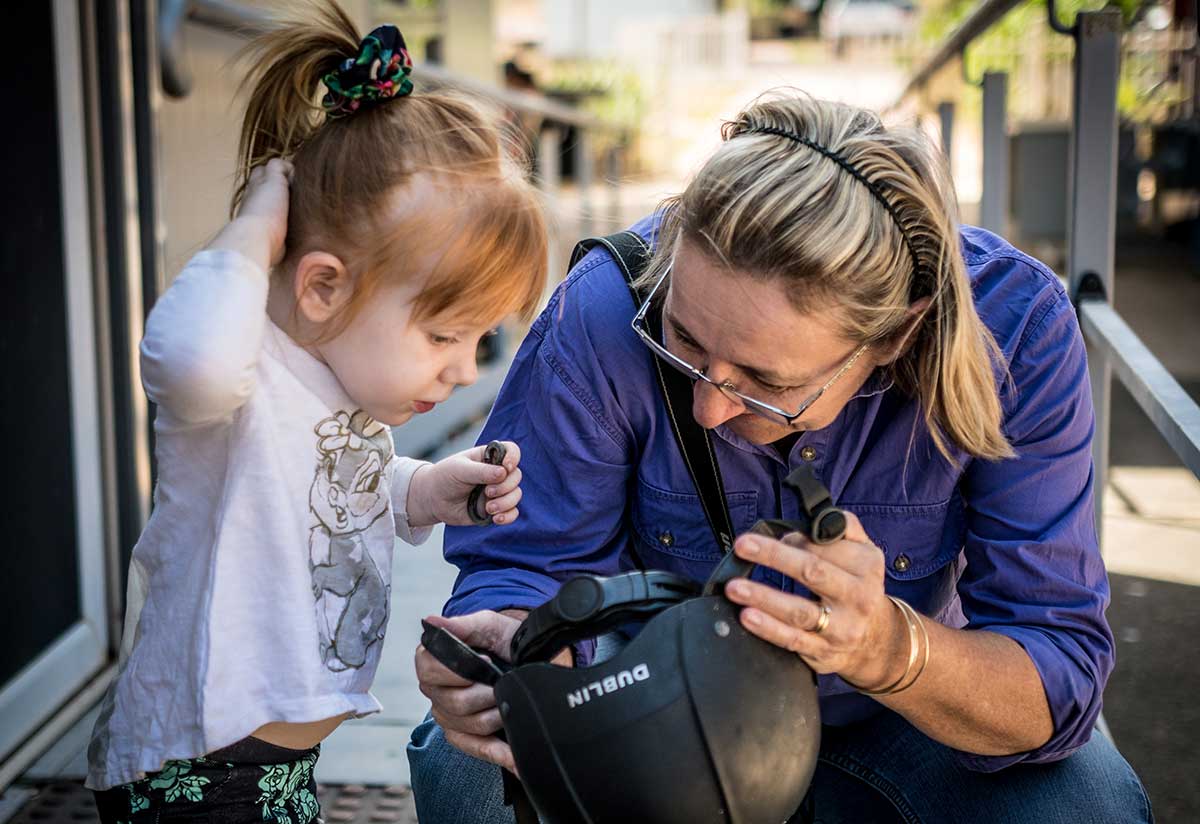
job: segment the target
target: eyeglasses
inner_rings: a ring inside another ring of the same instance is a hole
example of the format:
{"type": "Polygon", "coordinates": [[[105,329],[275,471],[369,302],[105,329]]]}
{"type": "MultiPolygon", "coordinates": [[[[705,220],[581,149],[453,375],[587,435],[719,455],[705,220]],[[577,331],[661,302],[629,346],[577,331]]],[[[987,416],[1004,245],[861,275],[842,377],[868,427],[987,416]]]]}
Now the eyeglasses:
{"type": "Polygon", "coordinates": [[[750,411],[775,422],[790,425],[802,415],[841,377],[855,364],[869,346],[865,343],[858,347],[849,358],[825,384],[803,402],[794,413],[790,413],[772,404],[750,397],[736,390],[728,380],[717,382],[706,375],[705,371],[693,365],[671,352],[655,339],[647,326],[646,317],[654,297],[672,269],[669,265],[649,293],[633,319],[631,326],[647,347],[664,362],[694,380],[701,380],[711,385],[731,399],[741,404],[750,411]]]}

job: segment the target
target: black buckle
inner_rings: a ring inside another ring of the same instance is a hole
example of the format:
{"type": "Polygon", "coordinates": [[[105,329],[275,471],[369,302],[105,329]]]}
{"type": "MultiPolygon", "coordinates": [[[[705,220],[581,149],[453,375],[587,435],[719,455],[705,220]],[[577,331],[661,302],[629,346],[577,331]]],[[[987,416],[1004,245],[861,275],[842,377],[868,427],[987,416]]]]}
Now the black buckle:
{"type": "MultiPolygon", "coordinates": [[[[844,537],[847,522],[844,511],[834,505],[830,492],[807,465],[802,465],[788,475],[783,483],[794,490],[799,496],[803,517],[795,520],[781,519],[760,519],[748,531],[778,540],[790,533],[800,532],[806,534],[811,542],[819,544],[831,543],[844,537]]],[[[722,595],[727,582],[740,577],[749,577],[756,565],[737,556],[731,550],[721,559],[702,589],[702,595],[722,595]]]]}
{"type": "Polygon", "coordinates": [[[805,532],[811,542],[818,544],[828,544],[842,539],[845,533],[847,522],[844,512],[833,503],[831,494],[809,466],[801,465],[787,476],[783,484],[795,490],[800,499],[803,520],[800,530],[789,530],[805,532]]]}
{"type": "MultiPolygon", "coordinates": [[[[487,484],[479,484],[472,489],[469,495],[467,503],[467,511],[475,524],[482,526],[492,523],[492,517],[485,509],[487,501],[482,499],[487,484]]],[[[508,451],[502,442],[493,440],[485,448],[483,456],[483,462],[495,466],[501,466],[508,451]]]]}
{"type": "Polygon", "coordinates": [[[511,665],[491,654],[475,650],[446,630],[421,620],[423,631],[420,643],[441,663],[456,674],[471,681],[492,686],[507,672],[511,669],[511,665]]]}

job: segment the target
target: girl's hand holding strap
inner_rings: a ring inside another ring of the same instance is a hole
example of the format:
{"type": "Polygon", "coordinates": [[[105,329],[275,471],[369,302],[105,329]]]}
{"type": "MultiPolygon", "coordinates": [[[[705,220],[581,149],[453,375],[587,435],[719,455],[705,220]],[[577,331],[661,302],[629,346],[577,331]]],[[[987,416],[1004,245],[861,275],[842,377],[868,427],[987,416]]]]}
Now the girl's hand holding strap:
{"type": "Polygon", "coordinates": [[[478,446],[417,469],[410,483],[407,504],[409,524],[415,527],[428,526],[437,523],[465,526],[475,524],[468,509],[471,492],[477,485],[485,484],[484,498],[492,523],[499,525],[512,523],[520,515],[517,506],[522,496],[519,446],[505,440],[505,456],[500,467],[484,462],[485,446],[478,446]]]}
{"type": "Polygon", "coordinates": [[[255,168],[251,174],[237,216],[218,233],[207,248],[237,251],[258,265],[266,273],[283,258],[285,247],[289,202],[289,190],[293,167],[290,161],[277,158],[255,168]]]}

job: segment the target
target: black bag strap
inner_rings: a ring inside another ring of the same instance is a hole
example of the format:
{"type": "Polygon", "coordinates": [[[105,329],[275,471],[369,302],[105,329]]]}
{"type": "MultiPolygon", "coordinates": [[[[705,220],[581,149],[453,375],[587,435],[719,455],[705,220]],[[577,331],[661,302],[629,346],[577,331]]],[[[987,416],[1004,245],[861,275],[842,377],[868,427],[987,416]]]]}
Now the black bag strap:
{"type": "MultiPolygon", "coordinates": [[[[665,367],[656,355],[652,358],[660,388],[676,440],[718,547],[726,554],[732,551],[733,529],[722,480],[710,433],[696,422],[690,411],[693,398],[693,383],[684,373],[665,367]]],[[[608,236],[583,239],[575,248],[569,265],[573,268],[592,248],[602,245],[619,265],[637,309],[644,299],[633,284],[649,264],[651,250],[646,241],[635,232],[627,230],[608,236]]],[[[651,311],[646,315],[647,327],[656,340],[663,341],[662,315],[660,311],[651,311]]]]}

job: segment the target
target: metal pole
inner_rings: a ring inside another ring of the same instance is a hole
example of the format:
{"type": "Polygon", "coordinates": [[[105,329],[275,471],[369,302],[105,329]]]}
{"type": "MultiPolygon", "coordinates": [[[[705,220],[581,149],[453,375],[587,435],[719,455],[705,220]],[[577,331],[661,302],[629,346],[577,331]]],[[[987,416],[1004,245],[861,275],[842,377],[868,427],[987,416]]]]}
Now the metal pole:
{"type": "Polygon", "coordinates": [[[139,205],[139,179],[133,44],[129,4],[97,4],[97,52],[100,96],[97,107],[104,179],[103,229],[110,296],[113,392],[120,545],[131,549],[149,517],[152,497],[152,454],[150,444],[150,415],[140,376],[139,344],[143,336],[145,314],[150,302],[144,293],[142,223],[139,205]]]}
{"type": "Polygon", "coordinates": [[[888,111],[896,110],[906,98],[920,88],[926,85],[943,66],[952,60],[961,58],[963,50],[971,43],[995,24],[1013,8],[1019,4],[1020,0],[982,0],[956,30],[945,40],[935,53],[925,61],[908,82],[901,94],[891,106],[888,111]]]}
{"type": "Polygon", "coordinates": [[[944,101],[938,104],[938,112],[941,129],[941,144],[947,163],[948,168],[952,167],[953,125],[955,105],[950,101],[944,101]]]}
{"type": "Polygon", "coordinates": [[[591,194],[591,188],[593,175],[590,131],[584,127],[575,127],[576,138],[573,148],[573,162],[579,199],[579,237],[591,236],[593,228],[591,194]]]}
{"type": "Polygon", "coordinates": [[[999,235],[1006,235],[1009,194],[1009,148],[1006,117],[1007,87],[1007,72],[986,72],[982,81],[983,98],[983,174],[980,210],[980,226],[999,235]]]}
{"type": "MultiPolygon", "coordinates": [[[[544,123],[540,135],[537,162],[537,183],[542,192],[547,214],[553,216],[557,214],[557,203],[561,180],[561,169],[560,156],[562,137],[562,131],[558,126],[544,123]]],[[[558,283],[559,268],[557,235],[562,227],[552,225],[548,234],[548,257],[549,285],[558,283]]]]}
{"type": "MultiPolygon", "coordinates": [[[[1071,294],[1075,296],[1086,275],[1093,274],[1102,286],[1109,302],[1113,300],[1117,153],[1117,91],[1120,61],[1122,16],[1116,9],[1079,13],[1074,30],[1076,45],[1074,67],[1073,128],[1070,151],[1068,216],[1068,269],[1071,294]]],[[[1096,424],[1093,449],[1095,477],[1094,491],[1098,533],[1103,537],[1102,503],[1108,475],[1111,365],[1103,347],[1088,345],[1089,367],[1096,424]]]]}
{"type": "Polygon", "coordinates": [[[609,190],[608,219],[609,225],[607,231],[614,232],[622,228],[621,223],[622,219],[621,204],[622,145],[614,145],[606,152],[606,162],[605,183],[609,190]]]}

